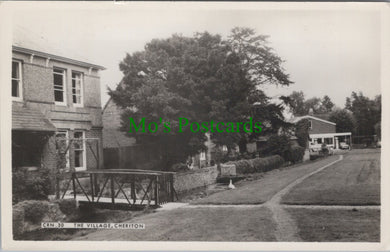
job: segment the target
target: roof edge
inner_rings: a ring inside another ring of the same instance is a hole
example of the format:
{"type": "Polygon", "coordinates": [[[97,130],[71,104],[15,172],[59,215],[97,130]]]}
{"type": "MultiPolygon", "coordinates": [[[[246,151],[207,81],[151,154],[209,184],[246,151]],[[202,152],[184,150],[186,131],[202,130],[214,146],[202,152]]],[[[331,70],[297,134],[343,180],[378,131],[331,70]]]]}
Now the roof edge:
{"type": "Polygon", "coordinates": [[[94,68],[100,70],[106,70],[106,68],[102,66],[81,61],[61,56],[43,52],[30,49],[13,45],[12,50],[17,52],[29,54],[33,54],[41,57],[48,58],[59,61],[72,64],[86,67],[90,68],[94,68]]]}
{"type": "Polygon", "coordinates": [[[336,125],[336,123],[325,120],[314,116],[308,115],[303,116],[299,117],[299,120],[295,121],[296,122],[302,119],[309,118],[323,122],[334,125],[336,125]]]}

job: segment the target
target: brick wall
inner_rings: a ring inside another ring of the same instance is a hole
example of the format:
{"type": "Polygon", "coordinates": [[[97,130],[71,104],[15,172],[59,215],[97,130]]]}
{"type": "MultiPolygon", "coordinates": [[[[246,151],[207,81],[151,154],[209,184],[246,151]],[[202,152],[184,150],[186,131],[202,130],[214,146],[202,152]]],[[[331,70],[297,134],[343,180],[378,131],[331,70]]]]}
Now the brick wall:
{"type": "Polygon", "coordinates": [[[86,151],[87,169],[91,169],[102,168],[104,163],[103,157],[102,138],[102,133],[101,129],[92,129],[89,131],[85,131],[86,138],[96,138],[100,140],[96,141],[98,140],[92,140],[88,141],[88,144],[86,144],[86,151]],[[95,158],[95,154],[100,160],[99,164],[97,158],[95,158]],[[97,166],[100,165],[100,167],[97,166]]]}
{"type": "Polygon", "coordinates": [[[309,134],[313,134],[328,133],[335,133],[336,131],[336,125],[334,125],[317,120],[311,118],[308,120],[311,120],[312,124],[312,129],[310,129],[309,134]]]}
{"type": "Polygon", "coordinates": [[[22,67],[23,69],[22,76],[23,80],[23,96],[25,100],[29,100],[43,102],[54,103],[53,77],[52,70],[53,69],[42,66],[26,63],[24,63],[22,67]]]}
{"type": "Polygon", "coordinates": [[[104,129],[118,129],[121,125],[121,114],[122,112],[120,108],[116,105],[112,99],[110,99],[107,103],[104,109],[102,118],[104,129]]]}

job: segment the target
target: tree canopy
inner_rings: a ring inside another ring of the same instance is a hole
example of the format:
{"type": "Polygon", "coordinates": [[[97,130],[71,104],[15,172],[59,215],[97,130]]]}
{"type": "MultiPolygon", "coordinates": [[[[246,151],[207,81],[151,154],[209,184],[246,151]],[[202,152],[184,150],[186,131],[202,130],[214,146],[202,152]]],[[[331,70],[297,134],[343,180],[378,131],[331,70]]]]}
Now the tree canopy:
{"type": "MultiPolygon", "coordinates": [[[[204,142],[206,138],[203,132],[193,133],[186,127],[183,132],[178,133],[179,118],[184,117],[191,121],[246,122],[253,114],[253,105],[257,104],[260,108],[270,106],[269,99],[261,90],[261,85],[268,84],[288,85],[292,83],[282,67],[282,61],[268,44],[266,36],[256,34],[252,29],[244,28],[234,28],[228,38],[224,39],[219,35],[214,35],[207,32],[198,33],[191,37],[187,37],[177,34],[165,39],[154,39],[145,45],[145,50],[126,55],[120,64],[120,69],[123,73],[123,79],[116,89],[108,91],[115,103],[122,107],[124,111],[122,115],[122,130],[128,132],[130,136],[136,137],[138,144],[153,144],[159,147],[159,155],[167,166],[205,149],[204,142]],[[145,117],[145,125],[155,121],[160,125],[154,133],[129,132],[131,116],[137,124],[145,117]],[[169,122],[171,130],[167,132],[163,126],[164,122],[169,122]]],[[[230,149],[244,137],[248,137],[248,133],[243,132],[235,133],[211,133],[212,140],[218,145],[227,145],[230,149]]]]}
{"type": "Polygon", "coordinates": [[[285,104],[289,106],[294,116],[300,116],[307,115],[311,110],[315,114],[330,113],[334,107],[334,103],[333,103],[328,95],[325,95],[322,99],[317,97],[313,97],[305,100],[305,94],[301,91],[294,91],[288,96],[283,96],[282,99],[285,104]]]}
{"type": "Polygon", "coordinates": [[[375,125],[381,121],[381,95],[377,96],[372,100],[365,96],[364,96],[362,92],[357,93],[352,91],[351,97],[346,97],[346,105],[345,109],[347,109],[352,112],[353,115],[357,122],[356,127],[356,135],[361,136],[365,136],[372,135],[376,133],[375,129],[375,125]]]}
{"type": "Polygon", "coordinates": [[[336,123],[336,132],[350,132],[355,133],[356,126],[356,122],[354,117],[352,113],[349,111],[345,109],[339,109],[332,112],[329,117],[329,121],[336,123]]]}

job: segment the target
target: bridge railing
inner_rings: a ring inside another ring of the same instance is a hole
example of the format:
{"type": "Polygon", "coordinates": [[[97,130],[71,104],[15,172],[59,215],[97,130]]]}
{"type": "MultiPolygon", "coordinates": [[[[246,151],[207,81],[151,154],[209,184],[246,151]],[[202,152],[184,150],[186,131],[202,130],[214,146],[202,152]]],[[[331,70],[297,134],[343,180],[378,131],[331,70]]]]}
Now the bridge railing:
{"type": "Polygon", "coordinates": [[[168,202],[172,202],[178,199],[177,194],[174,188],[174,172],[155,171],[130,169],[109,169],[105,170],[92,170],[71,172],[71,175],[62,194],[62,198],[67,198],[72,197],[76,200],[86,203],[96,204],[100,203],[113,206],[120,204],[124,204],[128,207],[151,205],[158,206],[168,202]],[[70,189],[71,193],[69,194],[70,189]]]}

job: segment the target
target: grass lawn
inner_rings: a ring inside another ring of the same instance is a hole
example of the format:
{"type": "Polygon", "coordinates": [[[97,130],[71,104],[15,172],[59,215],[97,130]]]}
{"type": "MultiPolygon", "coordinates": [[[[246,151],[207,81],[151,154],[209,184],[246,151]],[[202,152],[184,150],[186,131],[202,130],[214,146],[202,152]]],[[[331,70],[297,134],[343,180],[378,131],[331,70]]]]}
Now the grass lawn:
{"type": "Polygon", "coordinates": [[[380,242],[380,211],[371,209],[354,211],[352,210],[326,209],[294,209],[286,209],[288,212],[298,225],[299,235],[303,241],[312,242],[380,242]]]}
{"type": "Polygon", "coordinates": [[[146,227],[142,230],[101,230],[78,238],[78,240],[109,240],[114,241],[118,240],[135,241],[139,240],[148,241],[215,241],[275,241],[274,233],[275,229],[275,225],[272,220],[271,212],[266,208],[262,207],[242,208],[235,208],[227,207],[219,208],[198,207],[194,208],[181,208],[164,212],[157,212],[133,219],[128,222],[135,223],[144,223],[146,227]]]}
{"type": "Polygon", "coordinates": [[[332,156],[325,159],[313,161],[309,161],[303,164],[298,164],[293,166],[275,170],[265,173],[262,178],[252,181],[245,181],[241,183],[236,183],[236,190],[229,190],[213,194],[208,197],[193,202],[192,204],[260,204],[265,202],[271,198],[275,194],[289,184],[301,177],[333,161],[337,160],[338,156],[332,156]]]}
{"type": "Polygon", "coordinates": [[[309,204],[320,205],[380,205],[380,150],[355,150],[344,156],[344,160],[310,177],[294,188],[286,195],[282,199],[282,204],[300,204],[305,205],[309,204]]]}

